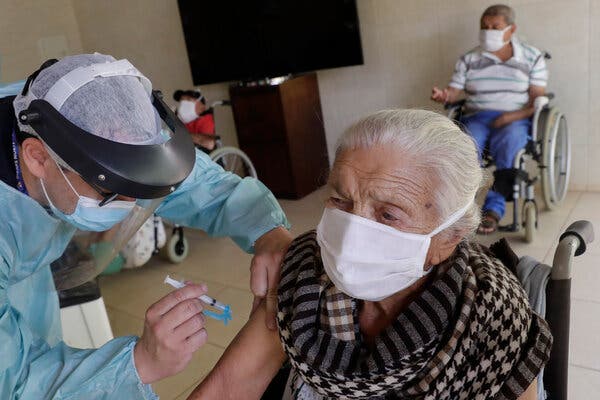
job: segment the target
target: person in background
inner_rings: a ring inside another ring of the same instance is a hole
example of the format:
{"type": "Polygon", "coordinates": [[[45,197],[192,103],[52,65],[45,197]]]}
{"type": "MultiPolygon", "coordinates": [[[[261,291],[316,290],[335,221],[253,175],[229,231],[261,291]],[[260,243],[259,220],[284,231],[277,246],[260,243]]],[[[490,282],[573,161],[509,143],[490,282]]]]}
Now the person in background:
{"type": "MultiPolygon", "coordinates": [[[[507,5],[494,5],[487,8],[483,13],[480,20],[479,46],[460,57],[449,85],[444,89],[433,86],[431,98],[435,101],[443,103],[454,103],[462,96],[466,96],[465,115],[461,121],[467,131],[476,141],[480,157],[487,146],[498,170],[512,168],[516,154],[526,145],[531,125],[531,118],[534,112],[534,102],[537,97],[544,95],[548,77],[548,73],[543,52],[532,46],[522,42],[516,36],[515,11],[507,5]]],[[[505,211],[505,198],[499,193],[491,189],[487,194],[483,208],[483,217],[477,232],[481,234],[489,234],[497,230],[498,224],[505,211]]]]}
{"type": "Polygon", "coordinates": [[[208,153],[214,149],[216,144],[214,136],[215,134],[215,128],[214,117],[212,113],[206,113],[206,100],[199,90],[176,90],[173,96],[174,100],[178,102],[177,110],[177,114],[190,133],[194,144],[204,151],[208,153]]]}

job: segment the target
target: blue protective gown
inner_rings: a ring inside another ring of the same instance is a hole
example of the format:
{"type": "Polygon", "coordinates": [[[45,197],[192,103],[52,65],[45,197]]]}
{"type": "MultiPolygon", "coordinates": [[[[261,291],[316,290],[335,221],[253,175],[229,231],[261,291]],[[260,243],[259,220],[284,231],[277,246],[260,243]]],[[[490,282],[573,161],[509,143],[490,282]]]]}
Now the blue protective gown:
{"type": "MultiPolygon", "coordinates": [[[[54,218],[34,200],[0,181],[0,399],[157,399],[150,386],[141,383],[133,363],[133,349],[138,337],[122,337],[114,339],[98,349],[74,349],[62,343],[59,304],[49,265],[62,254],[75,231],[70,225],[54,218]]],[[[255,239],[276,226],[288,226],[285,216],[272,194],[259,181],[249,178],[243,179],[225,172],[202,152],[197,152],[195,167],[190,175],[174,193],[167,197],[156,212],[174,223],[201,229],[214,236],[230,236],[243,249],[251,253],[255,239]]]]}

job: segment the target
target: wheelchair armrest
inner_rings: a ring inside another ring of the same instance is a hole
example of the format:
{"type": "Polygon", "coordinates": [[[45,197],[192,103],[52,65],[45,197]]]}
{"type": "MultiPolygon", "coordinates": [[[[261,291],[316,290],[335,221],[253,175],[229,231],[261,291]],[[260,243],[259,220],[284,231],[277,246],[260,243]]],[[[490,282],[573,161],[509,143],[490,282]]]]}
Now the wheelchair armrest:
{"type": "MultiPolygon", "coordinates": [[[[534,101],[534,108],[536,113],[540,110],[544,108],[549,102],[551,98],[547,95],[549,94],[546,94],[542,96],[538,96],[534,101]]],[[[551,94],[553,98],[553,96],[555,95],[551,94]]]]}
{"type": "Polygon", "coordinates": [[[584,220],[579,220],[571,224],[561,236],[560,239],[561,240],[571,235],[576,237],[578,239],[579,243],[574,256],[578,256],[582,254],[586,251],[587,244],[593,242],[594,238],[594,232],[592,223],[588,221],[584,220]]]}
{"type": "Polygon", "coordinates": [[[554,93],[549,93],[542,96],[538,96],[534,101],[534,113],[532,119],[532,129],[531,134],[533,142],[537,142],[538,138],[538,132],[537,132],[539,117],[542,111],[549,103],[550,99],[554,97],[554,93]]]}
{"type": "Polygon", "coordinates": [[[231,105],[231,101],[227,100],[219,100],[221,101],[216,101],[211,104],[210,108],[213,108],[219,106],[229,106],[231,105]]]}
{"type": "Polygon", "coordinates": [[[444,105],[444,109],[448,110],[450,109],[463,107],[466,102],[466,99],[462,99],[452,103],[445,103],[444,105]]]}

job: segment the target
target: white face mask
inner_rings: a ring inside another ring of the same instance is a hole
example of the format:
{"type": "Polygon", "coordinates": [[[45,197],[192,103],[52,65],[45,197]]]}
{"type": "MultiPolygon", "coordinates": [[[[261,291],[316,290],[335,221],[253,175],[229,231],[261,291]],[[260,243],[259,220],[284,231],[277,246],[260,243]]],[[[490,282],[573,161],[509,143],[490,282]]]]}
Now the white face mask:
{"type": "Polygon", "coordinates": [[[198,118],[196,111],[196,101],[182,100],[179,104],[177,111],[177,113],[182,122],[186,124],[198,118]]]}
{"type": "Polygon", "coordinates": [[[486,51],[490,52],[494,52],[499,50],[511,40],[505,42],[503,39],[506,31],[511,28],[511,24],[502,30],[496,30],[492,29],[488,30],[484,29],[480,30],[479,39],[481,47],[486,51]]]}
{"type": "Polygon", "coordinates": [[[326,208],[317,229],[317,238],[325,271],[337,288],[351,297],[369,301],[379,301],[410,286],[426,274],[424,265],[432,237],[453,224],[461,218],[471,206],[472,202],[451,215],[443,224],[427,235],[403,232],[383,224],[337,209],[326,208]]]}
{"type": "Polygon", "coordinates": [[[60,173],[61,173],[71,189],[78,196],[78,202],[72,214],[66,214],[52,203],[49,197],[43,180],[39,180],[44,194],[54,215],[58,218],[70,224],[83,231],[94,231],[99,232],[109,230],[118,223],[124,220],[133,209],[135,205],[135,201],[113,201],[102,206],[99,205],[99,200],[80,195],[58,165],[60,173]]]}

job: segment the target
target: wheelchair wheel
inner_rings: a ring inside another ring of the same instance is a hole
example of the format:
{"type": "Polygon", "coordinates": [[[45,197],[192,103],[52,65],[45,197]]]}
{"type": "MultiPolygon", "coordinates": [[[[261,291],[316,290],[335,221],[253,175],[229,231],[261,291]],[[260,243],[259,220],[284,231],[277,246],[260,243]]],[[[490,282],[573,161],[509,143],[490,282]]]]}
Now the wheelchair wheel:
{"type": "Polygon", "coordinates": [[[542,124],[542,140],[541,144],[542,160],[541,182],[544,200],[547,208],[552,210],[559,206],[565,199],[568,187],[570,172],[570,158],[571,148],[566,119],[562,113],[556,108],[550,108],[543,111],[545,115],[542,124]]]}
{"type": "Polygon", "coordinates": [[[161,256],[171,262],[176,264],[182,262],[187,256],[189,252],[189,244],[187,240],[183,235],[183,231],[174,231],[173,235],[169,239],[166,244],[160,251],[161,256]]]}
{"type": "Polygon", "coordinates": [[[524,209],[522,215],[524,219],[523,223],[525,232],[525,241],[530,244],[534,239],[535,233],[537,229],[537,211],[535,206],[533,202],[525,202],[524,209]]]}
{"type": "Polygon", "coordinates": [[[243,178],[246,177],[251,177],[256,178],[257,176],[255,168],[247,155],[242,151],[234,147],[229,147],[225,147],[219,148],[210,153],[210,158],[215,162],[221,165],[225,170],[236,174],[243,178]]]}

